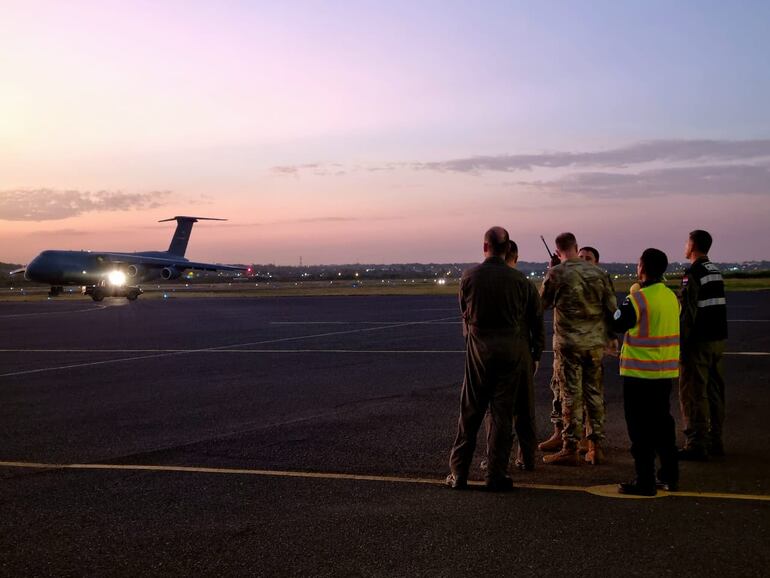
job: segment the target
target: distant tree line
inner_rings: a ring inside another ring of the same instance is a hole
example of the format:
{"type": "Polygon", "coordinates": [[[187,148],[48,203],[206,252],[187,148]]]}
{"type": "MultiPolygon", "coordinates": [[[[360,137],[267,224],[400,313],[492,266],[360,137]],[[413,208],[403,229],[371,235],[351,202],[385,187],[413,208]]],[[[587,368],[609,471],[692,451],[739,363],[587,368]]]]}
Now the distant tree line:
{"type": "MultiPolygon", "coordinates": [[[[253,264],[249,273],[234,277],[232,273],[193,272],[180,278],[177,283],[251,282],[258,283],[317,281],[416,280],[459,279],[463,271],[476,263],[409,263],[405,264],[355,264],[333,265],[287,266],[268,264],[253,264]]],[[[770,261],[729,263],[719,264],[725,276],[729,278],[770,278],[770,261]]],[[[25,280],[20,276],[9,276],[10,271],[20,268],[21,264],[0,263],[0,287],[19,287],[39,285],[25,280]]],[[[614,276],[621,278],[636,278],[636,263],[602,263],[601,266],[614,276]]],[[[546,263],[519,262],[518,267],[524,274],[533,277],[542,277],[546,270],[546,263]]],[[[686,263],[672,263],[669,268],[669,277],[676,278],[684,270],[686,263]]]]}

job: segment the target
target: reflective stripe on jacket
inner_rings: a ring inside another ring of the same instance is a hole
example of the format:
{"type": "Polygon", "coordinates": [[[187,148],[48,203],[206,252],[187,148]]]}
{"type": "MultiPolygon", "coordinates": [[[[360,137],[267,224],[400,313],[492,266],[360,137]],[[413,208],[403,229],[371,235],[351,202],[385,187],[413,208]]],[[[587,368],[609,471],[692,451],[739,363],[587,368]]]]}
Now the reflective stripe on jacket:
{"type": "Polygon", "coordinates": [[[656,283],[631,294],[630,299],[636,314],[637,324],[626,333],[620,356],[620,374],[624,376],[652,379],[673,378],[679,376],[679,305],[676,295],[662,283],[656,283]]]}

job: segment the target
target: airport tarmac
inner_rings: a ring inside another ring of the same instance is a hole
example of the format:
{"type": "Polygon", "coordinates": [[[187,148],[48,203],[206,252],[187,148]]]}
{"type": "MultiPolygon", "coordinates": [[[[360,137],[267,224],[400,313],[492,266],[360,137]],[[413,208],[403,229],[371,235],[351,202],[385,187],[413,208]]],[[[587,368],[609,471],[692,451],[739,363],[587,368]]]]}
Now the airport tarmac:
{"type": "MultiPolygon", "coordinates": [[[[458,414],[464,350],[455,297],[315,297],[240,299],[105,300],[101,305],[79,297],[28,303],[0,303],[0,575],[356,575],[375,576],[499,574],[708,575],[766,576],[770,563],[770,457],[766,421],[770,411],[770,292],[729,293],[730,338],[725,363],[728,391],[726,459],[682,464],[682,492],[650,499],[618,497],[613,485],[633,478],[616,359],[605,359],[609,465],[572,468],[538,465],[535,472],[511,472],[518,489],[512,493],[454,492],[442,487],[458,414]]],[[[546,353],[536,381],[538,435],[541,440],[549,434],[551,353],[546,353]]]]}

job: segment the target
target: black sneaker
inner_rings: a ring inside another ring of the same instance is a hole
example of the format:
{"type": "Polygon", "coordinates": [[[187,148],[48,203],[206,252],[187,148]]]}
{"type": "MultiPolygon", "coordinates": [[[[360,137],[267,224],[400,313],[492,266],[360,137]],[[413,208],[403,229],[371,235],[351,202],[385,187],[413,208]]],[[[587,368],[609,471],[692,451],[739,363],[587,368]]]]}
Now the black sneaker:
{"type": "Polygon", "coordinates": [[[708,455],[704,449],[698,448],[685,448],[678,450],[678,459],[681,461],[689,461],[704,462],[708,461],[708,455]]]}
{"type": "Polygon", "coordinates": [[[445,481],[445,485],[449,488],[455,490],[464,490],[468,488],[467,479],[459,477],[454,474],[449,474],[445,481]]]}
{"type": "Polygon", "coordinates": [[[507,477],[503,477],[501,478],[491,479],[486,481],[485,485],[486,491],[499,492],[507,492],[512,491],[514,487],[511,478],[507,477]]]}
{"type": "Polygon", "coordinates": [[[618,484],[618,493],[629,495],[646,496],[651,497],[656,496],[657,492],[655,485],[640,484],[635,479],[634,481],[625,483],[618,484]]]}

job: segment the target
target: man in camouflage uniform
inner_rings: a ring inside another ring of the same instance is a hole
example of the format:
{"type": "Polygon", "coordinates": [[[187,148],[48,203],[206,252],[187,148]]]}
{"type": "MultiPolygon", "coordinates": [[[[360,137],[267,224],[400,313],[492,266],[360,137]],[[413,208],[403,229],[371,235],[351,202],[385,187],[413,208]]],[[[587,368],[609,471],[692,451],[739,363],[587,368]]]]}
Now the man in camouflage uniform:
{"type": "MultiPolygon", "coordinates": [[[[538,449],[545,452],[555,452],[560,450],[563,445],[562,432],[563,428],[561,390],[558,379],[560,372],[558,358],[554,357],[553,370],[550,386],[553,395],[552,402],[551,421],[553,425],[553,432],[551,437],[539,444],[538,449]]],[[[583,246],[578,253],[578,258],[599,267],[599,251],[592,246],[583,246]]],[[[589,423],[584,418],[584,428],[585,436],[579,447],[581,453],[585,454],[589,451],[588,437],[591,432],[589,423]]],[[[610,343],[610,349],[614,351],[618,348],[618,341],[613,339],[610,343]]],[[[614,294],[614,285],[609,274],[605,272],[612,291],[614,294]]],[[[560,264],[560,259],[555,255],[551,267],[560,264]]],[[[588,455],[587,461],[592,462],[592,456],[588,455]]],[[[601,378],[603,383],[603,371],[601,378]]]]}
{"type": "Polygon", "coordinates": [[[606,272],[578,257],[578,246],[573,233],[563,233],[556,238],[557,253],[562,262],[549,270],[543,282],[541,293],[544,308],[554,307],[554,349],[556,378],[559,383],[563,426],[561,451],[544,457],[544,463],[559,465],[578,465],[580,461],[578,447],[581,438],[584,405],[589,428],[589,448],[586,461],[595,464],[603,462],[602,442],[604,438],[604,406],[602,382],[602,359],[607,345],[615,337],[611,330],[612,320],[617,307],[615,295],[606,272]]]}

